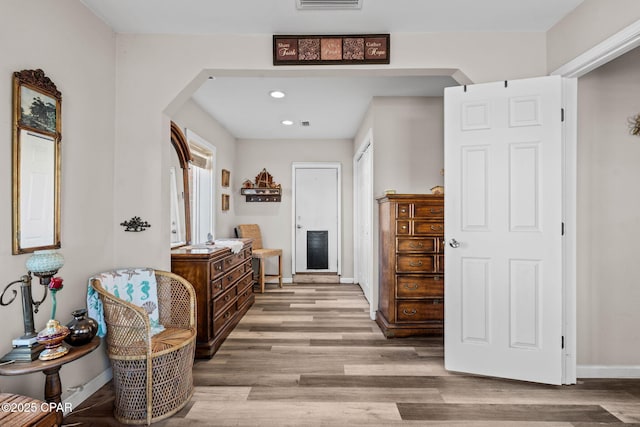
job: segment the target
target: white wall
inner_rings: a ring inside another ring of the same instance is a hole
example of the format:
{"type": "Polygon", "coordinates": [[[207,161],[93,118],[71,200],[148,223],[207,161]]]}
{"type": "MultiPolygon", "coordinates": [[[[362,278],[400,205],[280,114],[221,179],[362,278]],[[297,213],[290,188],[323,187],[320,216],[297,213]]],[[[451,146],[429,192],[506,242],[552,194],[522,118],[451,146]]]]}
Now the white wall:
{"type": "MultiPolygon", "coordinates": [[[[130,218],[113,217],[115,72],[115,37],[111,30],[76,0],[45,2],[33,0],[3,0],[0,16],[0,100],[0,134],[4,136],[0,149],[0,200],[6,201],[0,205],[0,270],[3,274],[2,286],[26,273],[24,264],[29,255],[11,256],[11,167],[11,125],[12,73],[19,70],[41,68],[62,93],[62,124],[61,251],[66,261],[59,274],[64,280],[64,289],[59,292],[56,316],[63,324],[71,320],[71,311],[86,306],[86,280],[93,274],[113,267],[114,237],[114,224],[130,218]]],[[[84,358],[62,368],[61,373],[63,392],[69,387],[84,384],[109,366],[102,348],[84,358]]],[[[0,317],[3,321],[0,333],[0,355],[10,351],[11,339],[23,334],[20,297],[9,306],[0,308],[0,317]]],[[[43,399],[44,375],[38,373],[26,376],[0,378],[0,390],[24,394],[43,399]]],[[[42,329],[51,313],[50,296],[35,317],[36,330],[42,329]]],[[[33,282],[34,297],[39,298],[43,293],[38,281],[33,282]]]]}
{"type": "MultiPolygon", "coordinates": [[[[232,174],[231,202],[235,208],[237,224],[257,223],[261,229],[264,247],[283,248],[283,276],[291,279],[292,197],[292,162],[340,162],[342,170],[342,278],[353,278],[353,233],[352,226],[353,198],[352,163],[353,149],[351,140],[249,140],[239,139],[237,143],[236,162],[232,174]],[[264,203],[246,202],[239,189],[245,178],[254,181],[256,176],[265,167],[276,182],[282,185],[282,201],[264,203]]],[[[266,266],[269,273],[278,267],[275,262],[266,266]]]]}
{"type": "Polygon", "coordinates": [[[382,196],[384,189],[394,189],[398,193],[429,193],[433,186],[442,185],[444,180],[440,173],[444,163],[443,97],[375,97],[372,104],[374,109],[373,124],[374,146],[374,196],[382,196]]]}
{"type": "Polygon", "coordinates": [[[634,0],[586,0],[572,12],[550,29],[547,33],[547,73],[555,70],[617,32],[640,19],[640,1],[634,0]]]}
{"type": "Polygon", "coordinates": [[[640,198],[637,193],[640,180],[640,137],[629,134],[627,120],[640,112],[638,101],[640,97],[640,49],[636,49],[579,79],[578,142],[578,263],[577,267],[578,319],[578,365],[639,365],[640,345],[640,285],[640,272],[637,267],[640,250],[640,198]]]}
{"type": "Polygon", "coordinates": [[[183,129],[188,128],[216,147],[216,168],[215,172],[216,189],[215,238],[233,237],[233,229],[236,225],[234,204],[231,204],[228,211],[221,211],[221,194],[231,194],[235,191],[233,186],[225,188],[221,187],[221,169],[227,169],[233,173],[235,160],[236,140],[229,132],[197,104],[193,100],[189,100],[172,116],[174,121],[183,129]]]}
{"type": "MultiPolygon", "coordinates": [[[[322,70],[303,67],[272,67],[271,34],[194,36],[146,35],[118,34],[117,38],[116,117],[116,141],[115,160],[118,173],[116,177],[115,214],[117,218],[129,218],[136,214],[152,224],[169,224],[169,200],[166,191],[168,179],[163,172],[169,166],[169,117],[210,74],[218,72],[234,73],[234,71],[257,74],[286,73],[302,76],[340,71],[354,72],[354,68],[347,66],[325,66],[322,70]]],[[[454,69],[461,68],[468,77],[475,81],[495,80],[540,75],[545,71],[545,34],[519,33],[468,33],[462,34],[434,33],[430,34],[392,34],[392,65],[358,67],[357,71],[376,70],[389,74],[442,68],[454,69]]],[[[160,225],[138,235],[115,233],[116,261],[167,269],[170,264],[168,233],[160,225]]]]}

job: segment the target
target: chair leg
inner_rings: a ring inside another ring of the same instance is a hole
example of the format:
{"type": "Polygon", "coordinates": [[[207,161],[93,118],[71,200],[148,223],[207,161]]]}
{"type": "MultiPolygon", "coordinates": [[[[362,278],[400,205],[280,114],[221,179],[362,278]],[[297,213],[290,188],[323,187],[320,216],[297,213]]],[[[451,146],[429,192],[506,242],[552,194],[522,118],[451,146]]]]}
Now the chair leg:
{"type": "Polygon", "coordinates": [[[278,258],[278,269],[279,287],[282,288],[283,286],[283,281],[282,276],[283,278],[282,269],[282,255],[279,255],[278,258]]]}
{"type": "Polygon", "coordinates": [[[260,258],[260,285],[261,293],[264,293],[265,289],[265,265],[264,258],[260,258]]]}

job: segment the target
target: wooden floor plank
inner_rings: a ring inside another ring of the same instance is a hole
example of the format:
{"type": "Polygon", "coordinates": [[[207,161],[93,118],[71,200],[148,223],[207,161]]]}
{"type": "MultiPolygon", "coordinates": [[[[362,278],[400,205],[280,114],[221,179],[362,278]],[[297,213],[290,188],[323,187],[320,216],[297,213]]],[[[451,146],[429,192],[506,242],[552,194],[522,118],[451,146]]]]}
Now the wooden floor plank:
{"type": "Polygon", "coordinates": [[[574,422],[589,422],[606,423],[619,422],[620,420],[598,405],[533,405],[529,404],[523,405],[497,404],[432,404],[398,403],[398,408],[403,419],[412,420],[493,420],[518,422],[519,421],[574,422]]]}
{"type": "MultiPolygon", "coordinates": [[[[256,294],[256,302],[211,360],[196,360],[193,367],[195,392],[191,401],[178,414],[153,426],[160,427],[239,426],[315,427],[346,426],[389,427],[393,426],[560,427],[622,426],[640,423],[640,380],[581,379],[574,386],[556,386],[447,372],[443,365],[443,337],[422,337],[386,339],[371,319],[367,303],[358,285],[318,284],[293,285],[269,285],[265,294],[256,294]]],[[[65,424],[71,426],[121,426],[112,416],[114,393],[112,383],[108,383],[65,418],[65,424]]]]}

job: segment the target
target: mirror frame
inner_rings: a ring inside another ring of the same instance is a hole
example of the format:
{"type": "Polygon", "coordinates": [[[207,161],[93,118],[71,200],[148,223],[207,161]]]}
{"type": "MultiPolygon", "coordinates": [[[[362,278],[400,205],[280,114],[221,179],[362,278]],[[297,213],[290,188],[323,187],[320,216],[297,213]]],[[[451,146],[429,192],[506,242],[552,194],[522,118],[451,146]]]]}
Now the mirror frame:
{"type": "Polygon", "coordinates": [[[42,69],[17,71],[13,73],[13,123],[12,160],[12,226],[13,230],[12,237],[12,251],[14,255],[33,252],[37,250],[60,248],[60,210],[61,200],[60,196],[61,178],[61,107],[62,97],[56,86],[45,74],[42,69]],[[27,131],[40,134],[53,139],[54,149],[54,154],[53,235],[53,244],[33,247],[21,247],[20,240],[22,228],[20,219],[21,187],[21,143],[20,139],[21,131],[27,131]],[[41,95],[55,100],[55,128],[26,122],[23,117],[21,106],[23,89],[28,89],[41,95]]]}
{"type": "MultiPolygon", "coordinates": [[[[192,158],[187,140],[183,132],[175,122],[171,121],[171,142],[177,154],[183,175],[184,206],[185,220],[185,237],[186,245],[191,244],[191,226],[190,203],[189,172],[189,166],[192,158]]],[[[175,246],[172,248],[179,247],[180,246],[175,246]]]]}

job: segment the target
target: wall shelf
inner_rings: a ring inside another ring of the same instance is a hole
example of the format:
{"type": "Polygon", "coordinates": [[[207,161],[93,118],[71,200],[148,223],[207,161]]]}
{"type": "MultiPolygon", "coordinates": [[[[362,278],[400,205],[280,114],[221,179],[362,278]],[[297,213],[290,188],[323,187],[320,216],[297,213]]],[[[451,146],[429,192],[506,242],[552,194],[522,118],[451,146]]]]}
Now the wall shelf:
{"type": "Polygon", "coordinates": [[[255,187],[253,188],[241,188],[241,195],[244,195],[246,198],[246,202],[281,202],[281,188],[267,188],[255,187]]]}

